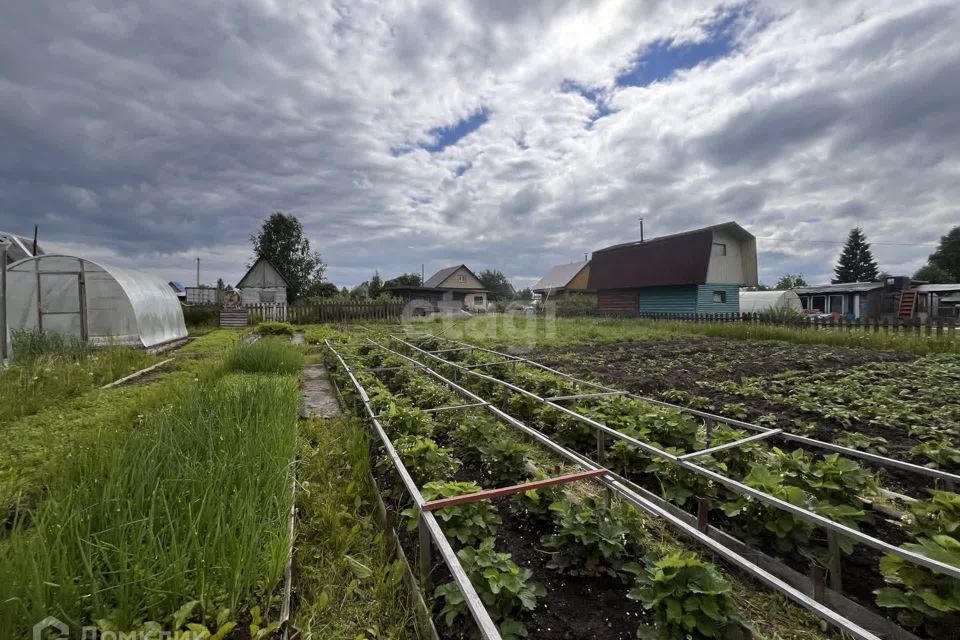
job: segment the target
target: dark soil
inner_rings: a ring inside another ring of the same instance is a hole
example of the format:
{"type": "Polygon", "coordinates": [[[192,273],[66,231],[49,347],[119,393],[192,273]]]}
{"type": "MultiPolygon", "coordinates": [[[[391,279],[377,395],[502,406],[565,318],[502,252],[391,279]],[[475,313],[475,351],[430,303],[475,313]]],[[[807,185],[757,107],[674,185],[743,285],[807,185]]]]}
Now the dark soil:
{"type": "MultiPolygon", "coordinates": [[[[793,371],[820,371],[853,367],[873,362],[908,362],[917,359],[912,354],[818,345],[802,345],[770,341],[741,341],[718,338],[691,338],[673,340],[603,344],[561,349],[546,349],[532,352],[526,357],[576,376],[594,380],[641,395],[658,398],[665,392],[676,390],[707,398],[711,406],[706,409],[724,415],[723,406],[736,403],[746,407],[748,421],[764,416],[775,418],[777,427],[796,432],[795,419],[815,426],[809,437],[830,442],[839,434],[852,431],[885,438],[886,456],[913,462],[909,450],[921,441],[900,430],[863,422],[850,427],[767,399],[748,398],[723,392],[698,383],[732,381],[793,371]]],[[[867,465],[877,470],[884,469],[884,487],[916,497],[925,497],[931,484],[922,476],[889,468],[867,465]]],[[[811,449],[815,453],[824,453],[822,449],[811,449]]]]}
{"type": "Polygon", "coordinates": [[[691,338],[657,341],[593,344],[573,348],[537,350],[528,355],[531,359],[552,366],[561,366],[570,372],[606,380],[634,393],[652,393],[669,390],[682,390],[697,395],[705,395],[698,381],[720,382],[792,371],[817,371],[850,367],[873,362],[898,361],[913,361],[917,357],[911,354],[863,349],[807,345],[770,341],[745,341],[720,338],[691,338]]]}

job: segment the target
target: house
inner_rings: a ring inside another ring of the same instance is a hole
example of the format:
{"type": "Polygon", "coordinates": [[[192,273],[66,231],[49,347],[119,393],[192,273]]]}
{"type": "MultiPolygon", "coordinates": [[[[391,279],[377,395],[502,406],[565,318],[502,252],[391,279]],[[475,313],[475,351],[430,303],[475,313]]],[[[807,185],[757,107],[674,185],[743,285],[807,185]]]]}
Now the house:
{"type": "Polygon", "coordinates": [[[0,231],[0,243],[6,243],[6,263],[9,265],[26,258],[37,256],[44,255],[44,251],[38,245],[35,255],[33,251],[33,240],[26,237],[0,231]]]}
{"type": "Polygon", "coordinates": [[[182,283],[178,281],[169,281],[168,284],[175,293],[179,300],[183,303],[186,299],[187,291],[187,287],[182,283]]]}
{"type": "Polygon", "coordinates": [[[465,309],[469,311],[485,311],[487,307],[487,291],[477,276],[466,265],[461,264],[442,269],[435,273],[420,286],[397,286],[385,287],[384,291],[410,302],[415,301],[423,304],[424,310],[457,309],[465,309]]]}
{"type": "Polygon", "coordinates": [[[240,292],[242,304],[248,304],[272,303],[287,304],[287,282],[276,268],[266,259],[261,257],[253,264],[237,285],[236,289],[240,292]]]}
{"type": "Polygon", "coordinates": [[[599,312],[631,316],[643,313],[739,313],[739,287],[757,285],[757,254],[755,237],[734,221],[648,240],[615,245],[593,252],[587,288],[597,291],[599,312]]]}
{"type": "Polygon", "coordinates": [[[590,271],[590,262],[586,260],[552,267],[532,288],[533,293],[539,295],[541,302],[551,298],[555,299],[589,293],[588,283],[590,271]]]}
{"type": "Polygon", "coordinates": [[[907,276],[890,276],[881,281],[830,284],[794,288],[800,298],[803,309],[812,314],[831,314],[838,318],[877,320],[899,320],[956,317],[950,296],[960,292],[960,284],[930,284],[912,279],[907,276]]]}

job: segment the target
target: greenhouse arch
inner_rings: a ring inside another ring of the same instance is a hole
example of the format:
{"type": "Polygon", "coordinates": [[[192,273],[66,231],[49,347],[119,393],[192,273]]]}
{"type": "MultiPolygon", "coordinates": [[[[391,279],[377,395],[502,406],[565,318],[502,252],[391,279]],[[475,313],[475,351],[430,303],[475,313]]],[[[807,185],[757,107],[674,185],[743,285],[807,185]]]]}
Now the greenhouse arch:
{"type": "Polygon", "coordinates": [[[83,258],[64,255],[42,255],[24,259],[10,265],[7,272],[7,307],[8,331],[41,330],[78,337],[94,345],[117,344],[146,347],[154,347],[187,336],[182,310],[175,293],[163,280],[142,272],[100,264],[83,258]]]}

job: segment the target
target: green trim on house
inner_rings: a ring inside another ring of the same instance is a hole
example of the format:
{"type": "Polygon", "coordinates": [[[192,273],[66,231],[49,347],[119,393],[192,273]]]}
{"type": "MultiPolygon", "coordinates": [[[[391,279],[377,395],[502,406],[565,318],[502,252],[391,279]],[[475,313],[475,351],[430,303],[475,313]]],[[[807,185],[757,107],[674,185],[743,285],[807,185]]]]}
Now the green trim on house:
{"type": "Polygon", "coordinates": [[[670,313],[691,314],[697,312],[697,286],[676,286],[648,287],[639,289],[639,312],[644,313],[670,313]]]}
{"type": "Polygon", "coordinates": [[[739,313],[739,285],[733,284],[709,283],[697,286],[696,297],[696,313],[739,313]],[[715,300],[715,293],[720,293],[724,299],[723,303],[715,300]]]}

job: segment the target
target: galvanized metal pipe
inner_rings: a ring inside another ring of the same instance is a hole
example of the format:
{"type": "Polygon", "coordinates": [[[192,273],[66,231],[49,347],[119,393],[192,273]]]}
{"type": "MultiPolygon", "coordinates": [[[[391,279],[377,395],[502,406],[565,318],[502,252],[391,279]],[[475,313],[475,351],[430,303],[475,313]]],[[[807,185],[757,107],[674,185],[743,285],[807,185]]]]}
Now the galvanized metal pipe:
{"type": "MultiPolygon", "coordinates": [[[[877,636],[813,599],[682,520],[648,500],[632,489],[629,482],[615,473],[607,470],[607,474],[596,480],[638,508],[665,521],[759,581],[782,593],[830,624],[859,640],[880,640],[877,636]]],[[[507,423],[521,431],[553,452],[587,470],[599,470],[603,468],[584,456],[557,443],[539,431],[527,425],[490,403],[487,409],[507,423]]],[[[423,371],[470,399],[482,401],[482,397],[455,383],[430,367],[423,365],[423,371]]],[[[412,358],[372,341],[371,342],[385,350],[415,362],[412,358]]],[[[417,351],[432,355],[416,347],[412,347],[417,351]]]]}
{"type": "MultiPolygon", "coordinates": [[[[606,425],[556,403],[547,401],[533,393],[512,384],[491,376],[474,371],[464,369],[469,374],[504,386],[553,408],[583,423],[635,445],[653,455],[667,460],[724,485],[736,493],[750,497],[795,515],[800,518],[827,530],[836,532],[887,553],[898,556],[908,561],[932,570],[938,573],[960,579],[960,567],[956,566],[895,546],[813,512],[756,489],[645,443],[611,428],[606,425]]],[[[460,365],[428,353],[418,347],[400,339],[394,338],[408,347],[431,358],[438,360],[446,365],[462,369],[460,365]]]]}
{"type": "MultiPolygon", "coordinates": [[[[465,602],[484,640],[502,640],[499,632],[447,539],[439,525],[434,514],[430,512],[420,512],[420,523],[426,527],[451,575],[464,597],[465,602]]],[[[393,446],[391,441],[375,415],[368,396],[341,356],[331,344],[328,338],[325,343],[347,373],[360,396],[374,428],[405,487],[419,509],[426,502],[393,446]]]]}
{"type": "MultiPolygon", "coordinates": [[[[619,392],[627,397],[655,405],[676,410],[708,420],[752,431],[768,432],[774,429],[747,422],[659,400],[628,392],[623,392],[601,384],[581,379],[538,362],[491,349],[480,347],[470,347],[480,351],[512,359],[562,377],[576,383],[611,392],[619,392]]],[[[865,460],[875,464],[894,468],[960,485],[960,475],[907,462],[815,439],[781,430],[776,437],[788,441],[792,441],[842,454],[846,456],[865,460]]],[[[469,344],[454,339],[431,335],[434,338],[463,345],[469,344]]]]}
{"type": "Polygon", "coordinates": [[[724,444],[679,456],[679,460],[687,460],[695,457],[699,457],[705,455],[709,455],[729,449],[738,447],[751,442],[768,438],[777,435],[781,430],[777,429],[744,438],[724,444]]]}

